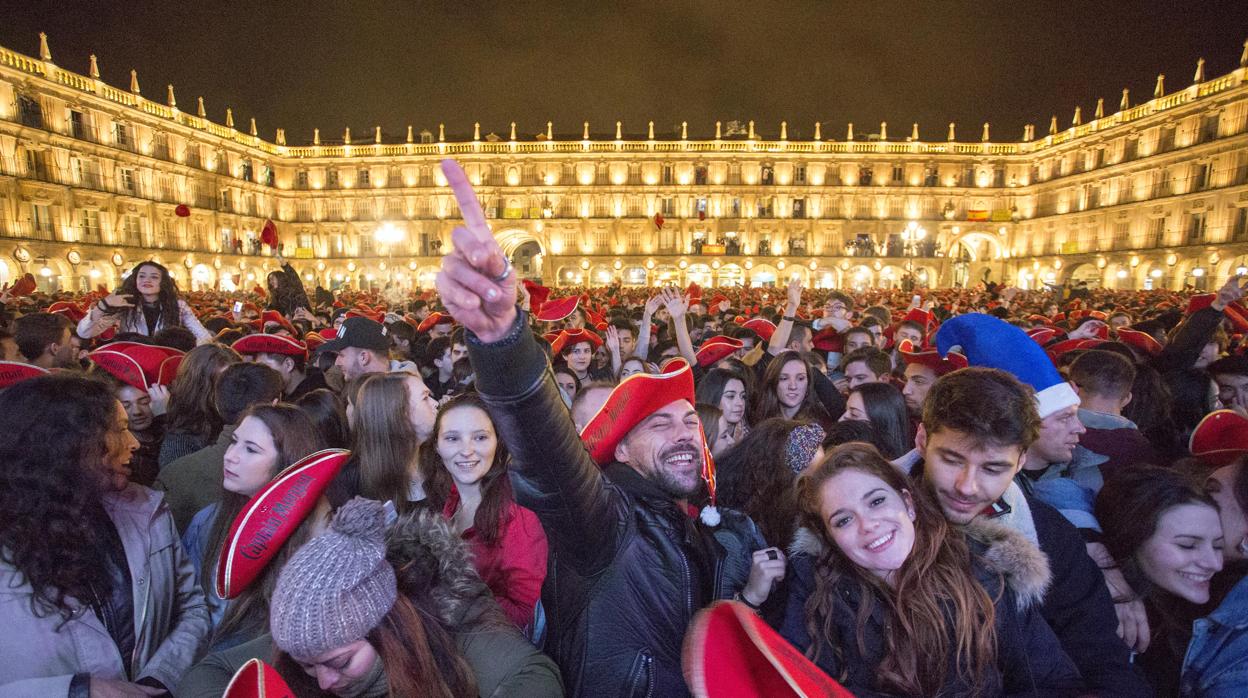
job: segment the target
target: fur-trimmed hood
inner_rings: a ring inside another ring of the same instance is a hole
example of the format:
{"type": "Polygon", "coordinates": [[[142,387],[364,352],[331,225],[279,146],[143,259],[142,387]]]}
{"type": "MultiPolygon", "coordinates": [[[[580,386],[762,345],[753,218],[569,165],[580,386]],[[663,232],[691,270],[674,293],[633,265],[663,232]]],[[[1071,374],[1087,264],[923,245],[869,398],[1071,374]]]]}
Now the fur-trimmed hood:
{"type": "MultiPolygon", "coordinates": [[[[971,547],[983,569],[976,569],[977,576],[983,581],[983,572],[999,573],[1016,598],[1020,609],[1041,603],[1052,579],[1048,557],[1021,533],[999,522],[979,517],[963,528],[971,547]]],[[[806,555],[818,560],[826,548],[821,537],[804,526],[796,532],[789,551],[791,555],[806,555]]]]}
{"type": "Polygon", "coordinates": [[[451,528],[448,521],[436,512],[422,509],[401,517],[391,526],[387,534],[387,559],[395,569],[400,590],[410,597],[429,597],[443,624],[453,628],[474,620],[485,612],[498,609],[491,593],[475,569],[469,547],[451,528]]]}

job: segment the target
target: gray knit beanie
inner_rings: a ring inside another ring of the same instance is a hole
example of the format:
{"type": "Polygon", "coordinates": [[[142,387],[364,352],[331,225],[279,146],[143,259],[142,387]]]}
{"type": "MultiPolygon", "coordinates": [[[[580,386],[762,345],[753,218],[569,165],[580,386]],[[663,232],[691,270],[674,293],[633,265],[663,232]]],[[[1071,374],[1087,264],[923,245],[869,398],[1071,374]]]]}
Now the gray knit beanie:
{"type": "Polygon", "coordinates": [[[338,510],[329,531],[302,546],[283,567],[270,603],[270,625],[275,644],[295,659],[307,662],[318,656],[361,639],[379,624],[395,603],[397,595],[396,577],[385,557],[385,514],[381,502],[356,497],[338,510]]]}

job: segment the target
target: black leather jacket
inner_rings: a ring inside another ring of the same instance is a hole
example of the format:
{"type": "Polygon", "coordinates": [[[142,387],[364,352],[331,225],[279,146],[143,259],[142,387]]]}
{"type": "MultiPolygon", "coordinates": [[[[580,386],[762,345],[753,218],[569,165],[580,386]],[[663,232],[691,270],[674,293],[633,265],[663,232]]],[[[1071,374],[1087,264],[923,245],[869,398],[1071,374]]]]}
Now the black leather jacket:
{"type": "Polygon", "coordinates": [[[562,401],[546,359],[521,314],[509,335],[487,346],[468,334],[469,355],[477,375],[477,386],[512,457],[511,475],[517,502],[538,514],[550,543],[550,566],[542,596],[548,627],[546,651],[559,664],[570,696],[687,696],[680,663],[682,642],[693,613],[716,599],[732,597],[747,581],[751,551],[765,546],[749,518],[724,510],[722,523],[715,531],[701,524],[685,508],[626,465],[616,463],[600,469],[589,456],[562,401]]]}

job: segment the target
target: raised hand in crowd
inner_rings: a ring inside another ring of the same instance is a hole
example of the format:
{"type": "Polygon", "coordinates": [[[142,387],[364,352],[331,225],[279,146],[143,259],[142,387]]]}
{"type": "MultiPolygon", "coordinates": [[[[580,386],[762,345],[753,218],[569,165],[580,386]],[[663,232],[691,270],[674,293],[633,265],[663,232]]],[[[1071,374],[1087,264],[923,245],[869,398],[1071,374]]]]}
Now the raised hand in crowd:
{"type": "Polygon", "coordinates": [[[1216,309],[1220,311],[1230,304],[1238,301],[1244,297],[1246,291],[1248,291],[1248,281],[1244,281],[1244,277],[1236,275],[1231,277],[1227,281],[1218,291],[1217,296],[1211,304],[1216,309]],[[1244,282],[1241,286],[1241,281],[1244,282]]]}
{"type": "Polygon", "coordinates": [[[493,236],[472,186],[460,165],[452,160],[442,160],[441,167],[460,209],[463,223],[452,231],[453,249],[443,257],[441,270],[436,277],[436,285],[440,298],[452,316],[482,341],[488,343],[502,339],[511,328],[516,318],[517,279],[509,261],[493,236]]]}

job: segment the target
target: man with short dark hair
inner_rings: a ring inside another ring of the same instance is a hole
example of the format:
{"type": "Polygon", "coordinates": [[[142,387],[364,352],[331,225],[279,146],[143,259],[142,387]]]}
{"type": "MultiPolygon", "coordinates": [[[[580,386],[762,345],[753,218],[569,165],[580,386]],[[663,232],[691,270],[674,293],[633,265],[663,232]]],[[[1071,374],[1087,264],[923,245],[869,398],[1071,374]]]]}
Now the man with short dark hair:
{"type": "Polygon", "coordinates": [[[74,336],[70,321],[63,314],[39,312],[21,316],[14,322],[15,338],[18,349],[27,363],[46,369],[75,367],[77,363],[77,350],[73,343],[74,336]]]}
{"type": "Polygon", "coordinates": [[[224,425],[215,443],[195,452],[172,461],[161,470],[153,486],[157,490],[165,490],[165,497],[180,533],[184,531],[199,510],[218,500],[221,493],[224,455],[241,415],[252,405],[277,403],[282,397],[284,385],[283,377],[278,371],[264,364],[244,362],[228,365],[216,379],[214,385],[214,405],[224,425]]]}
{"type": "MultiPolygon", "coordinates": [[[[619,355],[621,360],[625,359],[631,356],[635,353],[637,345],[637,329],[632,323],[625,319],[620,318],[610,320],[609,325],[615,328],[618,337],[619,355]]],[[[709,318],[707,324],[707,328],[711,327],[709,318]]]]}
{"type": "Polygon", "coordinates": [[[842,334],[844,342],[844,353],[848,354],[862,348],[875,346],[874,334],[867,328],[859,326],[855,326],[845,330],[842,334]]]}
{"type": "Polygon", "coordinates": [[[848,384],[848,388],[852,390],[862,384],[874,382],[888,382],[888,378],[891,372],[892,362],[888,354],[874,347],[865,347],[849,353],[844,357],[842,362],[844,374],[848,384]]]}
{"type": "Polygon", "coordinates": [[[1132,669],[1129,650],[1115,632],[1118,625],[1112,600],[1100,570],[1089,556],[1079,532],[1053,508],[1025,494],[1013,480],[1020,473],[1027,451],[1040,434],[1041,424],[1033,391],[1005,371],[987,368],[966,368],[941,377],[930,390],[924,403],[922,422],[916,436],[917,449],[896,462],[914,476],[927,479],[946,518],[955,525],[972,527],[982,521],[1003,524],[1024,534],[1048,557],[1053,579],[1042,601],[1041,612],[1092,690],[1098,696],[1151,696],[1147,683],[1132,669]]]}
{"type": "Polygon", "coordinates": [[[1079,446],[1109,459],[1099,465],[1103,477],[1107,477],[1118,468],[1159,463],[1158,454],[1134,423],[1122,416],[1122,410],[1131,401],[1136,369],[1129,359],[1119,353],[1101,350],[1088,350],[1079,355],[1069,367],[1070,380],[1081,398],[1077,416],[1087,431],[1080,437],[1079,446]]]}
{"type": "Polygon", "coordinates": [[[234,342],[232,348],[247,360],[266,365],[282,374],[284,387],[283,391],[284,399],[288,402],[294,402],[314,389],[329,388],[320,369],[307,365],[307,346],[303,342],[283,335],[267,334],[255,334],[246,336],[234,342]]]}

